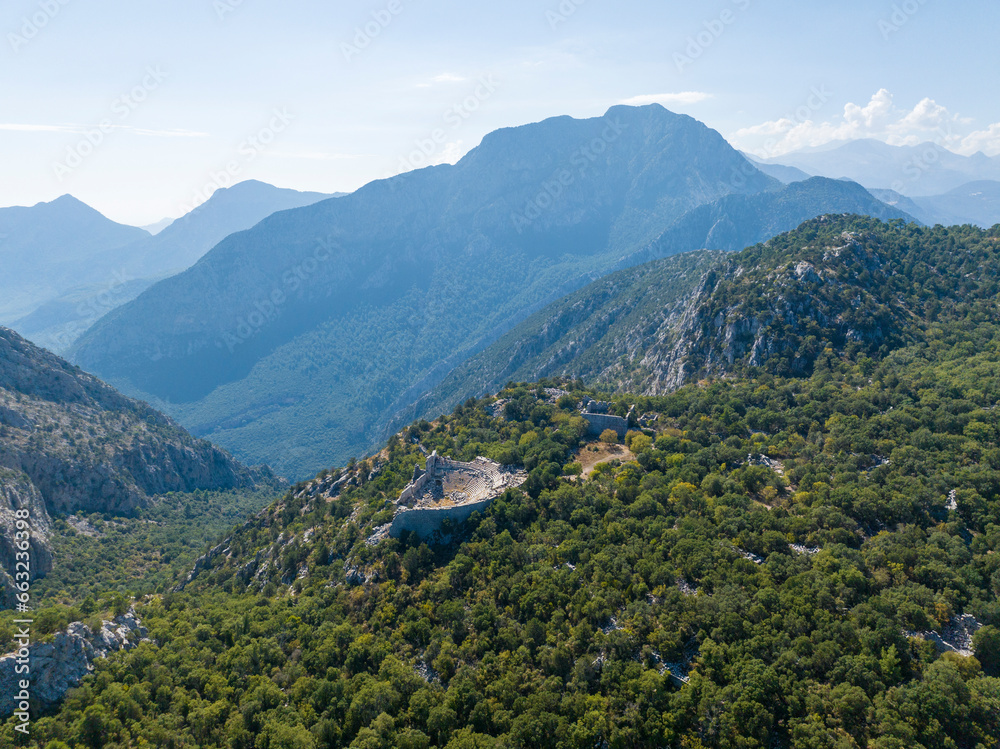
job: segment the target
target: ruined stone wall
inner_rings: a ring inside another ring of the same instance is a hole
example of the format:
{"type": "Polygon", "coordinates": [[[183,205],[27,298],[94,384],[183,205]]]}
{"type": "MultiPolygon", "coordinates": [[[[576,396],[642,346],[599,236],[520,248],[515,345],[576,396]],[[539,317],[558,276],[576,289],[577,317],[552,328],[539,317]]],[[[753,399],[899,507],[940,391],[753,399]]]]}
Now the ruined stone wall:
{"type": "Polygon", "coordinates": [[[619,439],[624,439],[628,430],[628,420],[624,418],[620,417],[603,414],[581,413],[582,417],[589,422],[589,433],[599,435],[608,428],[614,431],[618,434],[619,439]]]}
{"type": "Polygon", "coordinates": [[[431,472],[427,471],[422,474],[402,491],[397,503],[402,505],[421,495],[425,486],[432,477],[431,472]]]}
{"type": "Polygon", "coordinates": [[[492,503],[493,497],[479,502],[472,502],[456,506],[408,509],[400,509],[396,514],[392,522],[389,533],[392,537],[397,538],[405,531],[410,531],[415,533],[423,539],[431,537],[435,531],[440,530],[445,519],[450,519],[454,523],[461,523],[468,519],[474,512],[486,509],[492,503]]]}

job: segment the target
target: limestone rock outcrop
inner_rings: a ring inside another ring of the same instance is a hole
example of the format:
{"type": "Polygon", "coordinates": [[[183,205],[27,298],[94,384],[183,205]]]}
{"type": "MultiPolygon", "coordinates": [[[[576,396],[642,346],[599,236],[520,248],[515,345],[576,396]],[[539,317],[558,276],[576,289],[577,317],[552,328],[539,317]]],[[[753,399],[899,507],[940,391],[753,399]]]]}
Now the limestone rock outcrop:
{"type": "MultiPolygon", "coordinates": [[[[142,642],[148,642],[147,631],[135,614],[134,609],[110,621],[103,621],[100,629],[95,632],[83,622],[74,622],[53,637],[51,641],[34,643],[29,646],[32,699],[46,706],[59,702],[69,689],[80,685],[84,677],[94,670],[94,661],[121,650],[130,650],[142,642]]],[[[23,677],[16,673],[18,653],[11,653],[0,658],[0,695],[9,696],[17,694],[17,682],[23,677]]],[[[0,700],[0,718],[6,718],[13,713],[13,701],[0,700]]]]}

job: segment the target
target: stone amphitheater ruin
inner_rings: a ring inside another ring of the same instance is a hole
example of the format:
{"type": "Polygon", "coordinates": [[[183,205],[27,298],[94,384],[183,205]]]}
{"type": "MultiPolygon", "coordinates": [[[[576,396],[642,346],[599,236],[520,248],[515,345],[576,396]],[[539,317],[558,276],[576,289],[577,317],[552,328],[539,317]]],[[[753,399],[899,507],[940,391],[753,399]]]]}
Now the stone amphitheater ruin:
{"type": "Polygon", "coordinates": [[[527,473],[514,467],[504,466],[481,456],[467,463],[439,456],[436,451],[427,457],[426,468],[415,467],[413,479],[396,500],[396,512],[391,523],[378,529],[369,541],[373,543],[387,536],[397,538],[406,530],[426,539],[441,529],[446,518],[455,523],[464,522],[475,512],[486,508],[498,496],[508,489],[518,487],[527,480],[527,473]]]}

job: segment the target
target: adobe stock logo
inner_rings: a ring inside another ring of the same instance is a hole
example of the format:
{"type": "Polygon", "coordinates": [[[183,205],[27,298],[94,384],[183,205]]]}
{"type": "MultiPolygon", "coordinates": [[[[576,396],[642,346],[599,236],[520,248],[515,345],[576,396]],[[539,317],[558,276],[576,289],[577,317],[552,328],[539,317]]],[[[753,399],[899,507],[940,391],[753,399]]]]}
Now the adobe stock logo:
{"type": "Polygon", "coordinates": [[[883,19],[879,21],[878,26],[884,40],[887,41],[894,34],[901,30],[920,10],[929,0],[905,0],[901,3],[894,3],[892,7],[892,11],[888,18],[883,19]]]}
{"type": "Polygon", "coordinates": [[[609,122],[599,137],[595,138],[572,153],[566,167],[556,170],[548,179],[543,182],[534,196],[527,201],[523,209],[511,215],[512,225],[520,235],[557,203],[565,191],[575,184],[580,179],[586,178],[591,168],[615,142],[619,140],[628,126],[617,119],[609,122]]]}
{"type": "Polygon", "coordinates": [[[20,33],[9,33],[7,39],[14,53],[18,53],[20,49],[36,37],[60,12],[63,6],[67,5],[71,0],[42,0],[38,4],[38,10],[28,16],[23,17],[20,33]]]}
{"type": "Polygon", "coordinates": [[[546,13],[546,18],[552,30],[555,31],[561,25],[569,20],[588,0],[562,0],[556,10],[548,10],[546,13]]]}
{"type": "Polygon", "coordinates": [[[384,8],[371,12],[371,20],[355,29],[355,33],[350,43],[345,42],[340,44],[341,52],[349,63],[371,45],[376,38],[380,36],[404,10],[402,0],[390,0],[384,8]]]}
{"type": "Polygon", "coordinates": [[[110,105],[111,117],[102,118],[96,125],[81,132],[82,137],[74,144],[67,147],[64,159],[53,163],[53,170],[60,183],[78,168],[105,143],[106,139],[117,129],[127,127],[123,124],[142,103],[167,80],[168,74],[158,65],[147,67],[142,80],[126,92],[115,98],[110,105]]]}
{"type": "Polygon", "coordinates": [[[432,163],[434,157],[447,143],[450,136],[461,128],[483,105],[487,101],[494,95],[500,84],[493,74],[480,77],[474,91],[460,102],[448,108],[441,118],[446,126],[433,129],[426,138],[414,140],[414,148],[409,155],[400,158],[400,171],[405,172],[428,166],[432,163]]]}
{"type": "Polygon", "coordinates": [[[243,4],[244,0],[215,0],[213,6],[220,21],[225,20],[226,16],[234,12],[243,4]]]}
{"type": "MultiPolygon", "coordinates": [[[[673,57],[676,66],[679,72],[682,72],[703,56],[708,49],[718,41],[729,27],[736,23],[739,17],[733,9],[727,8],[720,12],[718,16],[703,23],[703,29],[697,33],[688,37],[684,52],[676,52],[673,57]]],[[[738,11],[744,12],[750,8],[752,0],[731,0],[738,11]]]]}

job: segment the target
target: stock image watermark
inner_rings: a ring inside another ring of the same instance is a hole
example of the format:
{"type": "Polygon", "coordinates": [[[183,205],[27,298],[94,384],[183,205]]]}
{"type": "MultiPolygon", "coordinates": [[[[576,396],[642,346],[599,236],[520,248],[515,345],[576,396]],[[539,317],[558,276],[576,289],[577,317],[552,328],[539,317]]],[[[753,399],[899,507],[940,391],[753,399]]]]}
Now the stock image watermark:
{"type": "Polygon", "coordinates": [[[894,3],[888,16],[878,21],[878,28],[884,41],[888,41],[893,35],[903,29],[910,21],[926,4],[929,0],[905,0],[900,3],[894,3]]]}
{"type": "Polygon", "coordinates": [[[135,110],[145,102],[170,76],[158,66],[149,66],[140,82],[124,93],[115,98],[110,105],[110,112],[112,116],[103,118],[97,125],[85,131],[77,142],[67,147],[65,157],[60,161],[54,162],[52,166],[57,179],[61,182],[76,170],[106,142],[107,138],[127,120],[135,110]]]}
{"type": "Polygon", "coordinates": [[[123,297],[126,285],[135,280],[123,269],[113,271],[108,280],[97,293],[79,302],[75,309],[77,318],[69,323],[55,335],[56,342],[63,350],[68,349],[76,339],[89,329],[95,320],[121,305],[125,301],[123,297]]]}
{"type": "Polygon", "coordinates": [[[493,74],[479,78],[476,88],[468,97],[446,109],[442,116],[444,126],[435,128],[425,138],[419,138],[414,141],[414,148],[408,155],[400,157],[400,171],[405,172],[431,165],[439,150],[447,144],[450,137],[462,127],[496,92],[500,84],[493,74]]]}
{"type": "Polygon", "coordinates": [[[226,16],[234,12],[243,5],[244,0],[214,0],[213,7],[220,21],[225,20],[226,16]]]}
{"type": "MultiPolygon", "coordinates": [[[[279,318],[291,295],[306,286],[311,278],[333,258],[334,252],[341,251],[339,246],[329,238],[321,238],[310,255],[281,273],[279,282],[265,297],[254,300],[253,311],[239,317],[231,330],[223,333],[216,341],[216,348],[226,348],[231,353],[262,331],[267,325],[279,318]]],[[[345,277],[349,279],[351,275],[349,268],[345,268],[345,277]]]]}
{"type": "Polygon", "coordinates": [[[287,130],[295,119],[286,108],[274,108],[268,124],[246,137],[237,148],[237,157],[231,159],[219,168],[208,173],[207,181],[194,190],[190,203],[179,206],[180,215],[185,215],[206,202],[217,190],[230,187],[235,184],[245,168],[263,154],[279,135],[287,130]]]}
{"type": "Polygon", "coordinates": [[[37,37],[59,14],[64,6],[68,5],[71,0],[41,0],[37,5],[38,9],[28,16],[22,17],[22,24],[18,31],[8,33],[7,37],[9,45],[15,54],[37,37]]]}
{"type": "Polygon", "coordinates": [[[371,12],[371,19],[355,28],[354,34],[350,41],[341,43],[340,48],[345,60],[350,63],[367,49],[393,22],[406,8],[401,0],[389,0],[385,7],[371,12]]]}
{"type": "Polygon", "coordinates": [[[16,677],[16,692],[9,696],[13,701],[14,731],[29,736],[31,717],[30,707],[31,693],[31,658],[30,651],[32,638],[31,627],[34,621],[26,616],[30,611],[30,594],[31,572],[30,547],[31,537],[30,514],[27,509],[20,509],[14,512],[15,522],[14,546],[15,550],[13,571],[15,610],[25,618],[15,619],[13,623],[17,628],[13,639],[18,647],[14,652],[14,673],[16,677]]]}
{"type": "Polygon", "coordinates": [[[568,161],[568,166],[555,171],[549,179],[543,182],[535,196],[528,200],[525,206],[521,211],[513,213],[511,217],[514,228],[521,233],[554,206],[566,190],[576,183],[578,179],[585,178],[591,166],[619,139],[628,126],[616,119],[609,122],[600,135],[572,153],[568,161]]]}
{"type": "Polygon", "coordinates": [[[580,7],[586,4],[589,0],[563,0],[559,4],[557,8],[546,11],[546,18],[550,27],[553,31],[557,30],[559,26],[567,22],[578,11],[580,7]]]}
{"type": "Polygon", "coordinates": [[[695,34],[688,36],[683,52],[675,52],[673,59],[678,71],[682,72],[692,65],[699,59],[723,36],[727,29],[736,23],[739,18],[737,11],[744,12],[750,8],[753,0],[730,0],[735,9],[729,8],[724,9],[714,18],[707,20],[702,24],[703,28],[695,34]]]}

